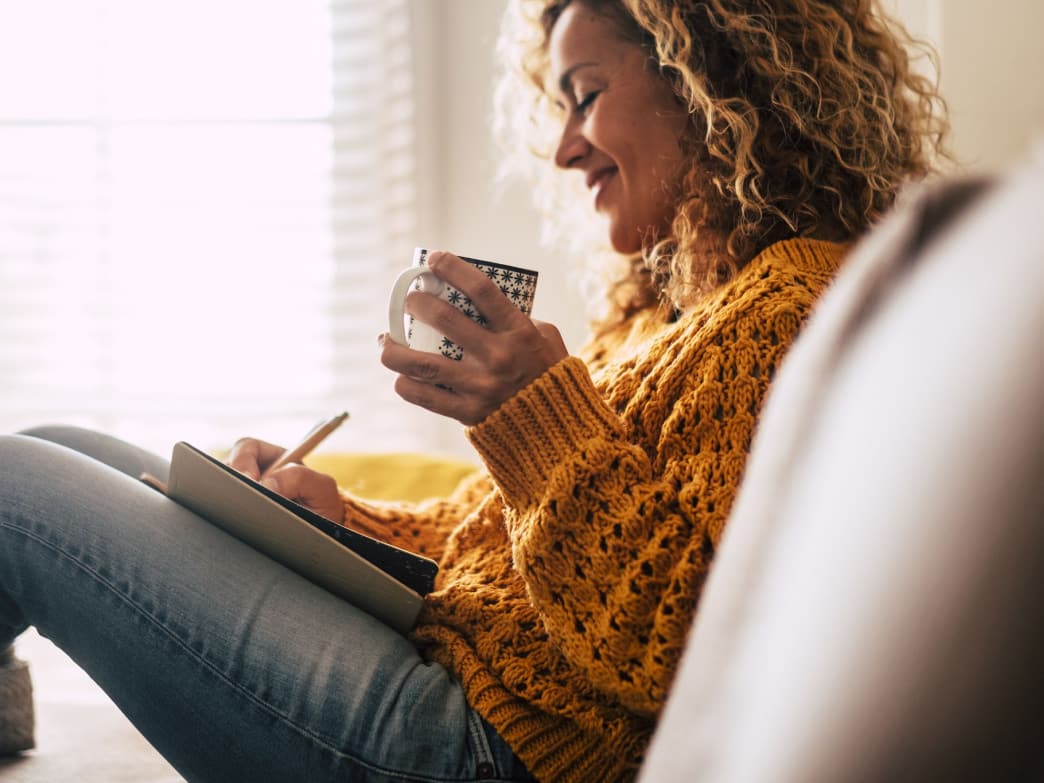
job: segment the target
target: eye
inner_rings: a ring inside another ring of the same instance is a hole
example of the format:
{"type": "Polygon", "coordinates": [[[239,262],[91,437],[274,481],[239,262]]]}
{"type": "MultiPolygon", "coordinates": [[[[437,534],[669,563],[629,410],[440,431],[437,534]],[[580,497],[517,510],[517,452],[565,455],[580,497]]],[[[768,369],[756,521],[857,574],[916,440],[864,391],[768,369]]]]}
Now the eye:
{"type": "Polygon", "coordinates": [[[586,114],[600,93],[600,90],[595,90],[578,97],[575,106],[575,112],[582,116],[586,114]]]}

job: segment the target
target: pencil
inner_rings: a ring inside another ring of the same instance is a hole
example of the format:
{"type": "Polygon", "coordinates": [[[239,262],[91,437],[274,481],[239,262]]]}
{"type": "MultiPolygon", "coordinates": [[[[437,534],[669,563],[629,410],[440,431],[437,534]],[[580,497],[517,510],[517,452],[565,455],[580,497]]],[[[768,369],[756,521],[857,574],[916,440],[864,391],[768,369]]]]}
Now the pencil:
{"type": "Polygon", "coordinates": [[[287,450],[262,473],[262,477],[288,464],[299,462],[309,454],[350,416],[347,412],[343,412],[321,422],[312,429],[296,447],[287,450]]]}

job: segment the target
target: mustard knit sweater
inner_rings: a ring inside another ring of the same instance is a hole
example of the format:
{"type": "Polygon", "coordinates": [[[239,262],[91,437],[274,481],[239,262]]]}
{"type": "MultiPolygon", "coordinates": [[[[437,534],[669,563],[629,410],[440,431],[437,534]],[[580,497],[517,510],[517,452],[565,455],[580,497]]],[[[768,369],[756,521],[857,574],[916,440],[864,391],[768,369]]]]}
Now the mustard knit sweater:
{"type": "Polygon", "coordinates": [[[412,636],[424,655],[444,665],[460,680],[470,705],[493,726],[537,778],[546,781],[612,781],[635,777],[680,657],[698,598],[740,481],[758,413],[773,374],[808,313],[836,271],[844,248],[831,243],[794,239],[770,246],[735,277],[671,324],[648,312],[589,344],[582,357],[563,360],[467,433],[487,468],[447,499],[412,507],[377,505],[345,496],[345,524],[438,559],[441,570],[412,636]]]}

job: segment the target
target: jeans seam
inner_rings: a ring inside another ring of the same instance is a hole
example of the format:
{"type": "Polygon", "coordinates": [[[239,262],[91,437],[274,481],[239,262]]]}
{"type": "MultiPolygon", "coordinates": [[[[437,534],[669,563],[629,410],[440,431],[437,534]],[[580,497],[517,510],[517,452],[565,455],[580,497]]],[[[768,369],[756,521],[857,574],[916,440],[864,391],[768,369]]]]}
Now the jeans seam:
{"type": "MultiPolygon", "coordinates": [[[[92,567],[54,543],[23,527],[13,524],[8,520],[1,520],[0,526],[37,543],[70,562],[82,571],[92,576],[97,584],[102,586],[119,599],[136,610],[138,614],[163,635],[192,657],[209,672],[257,708],[282,721],[286,726],[314,743],[323,750],[377,774],[404,781],[430,781],[434,783],[466,783],[470,778],[419,776],[415,774],[388,770],[335,747],[309,729],[300,725],[282,712],[230,678],[170,630],[147,610],[92,567]]],[[[472,711],[469,707],[468,714],[470,732],[472,711]]]]}
{"type": "Polygon", "coordinates": [[[496,771],[497,765],[493,757],[493,752],[490,746],[490,741],[482,729],[482,724],[481,719],[475,711],[469,707],[468,710],[468,732],[471,736],[472,743],[475,747],[475,754],[477,757],[476,770],[481,763],[487,763],[496,771]]]}

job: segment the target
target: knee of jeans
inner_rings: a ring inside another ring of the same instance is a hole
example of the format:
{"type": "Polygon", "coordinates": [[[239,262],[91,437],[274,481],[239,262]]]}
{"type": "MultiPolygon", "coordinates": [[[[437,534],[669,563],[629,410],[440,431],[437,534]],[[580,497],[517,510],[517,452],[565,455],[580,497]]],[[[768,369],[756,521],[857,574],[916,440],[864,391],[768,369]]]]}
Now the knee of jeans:
{"type": "Polygon", "coordinates": [[[0,434],[0,474],[9,474],[16,470],[37,444],[32,440],[19,433],[14,435],[8,434],[0,434]]]}
{"type": "Polygon", "coordinates": [[[29,439],[16,435],[0,434],[0,513],[10,500],[10,492],[17,488],[24,478],[24,466],[28,454],[26,446],[32,443],[29,439]]]}
{"type": "Polygon", "coordinates": [[[82,427],[52,424],[53,425],[40,425],[21,430],[17,433],[19,434],[64,445],[74,442],[78,442],[93,435],[92,431],[82,427]]]}
{"type": "Polygon", "coordinates": [[[32,443],[22,436],[22,432],[17,434],[0,434],[0,463],[3,467],[3,472],[7,472],[8,469],[17,465],[16,459],[25,453],[27,446],[32,443]]]}
{"type": "Polygon", "coordinates": [[[78,426],[54,424],[37,426],[22,430],[18,434],[33,438],[38,441],[44,441],[73,450],[80,453],[104,460],[104,456],[109,450],[109,445],[114,439],[94,430],[78,426]]]}
{"type": "Polygon", "coordinates": [[[58,448],[59,445],[40,438],[29,437],[22,433],[12,435],[8,434],[0,435],[0,487],[17,488],[35,475],[38,475],[54,464],[58,453],[64,450],[58,448]]]}

